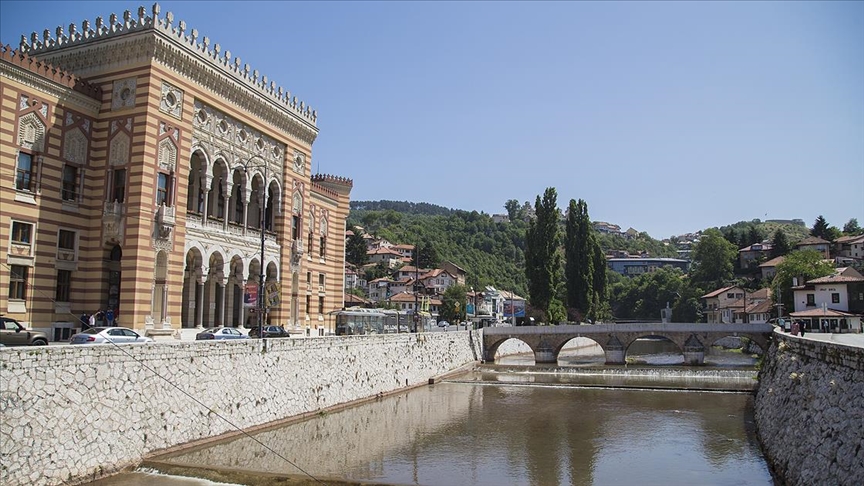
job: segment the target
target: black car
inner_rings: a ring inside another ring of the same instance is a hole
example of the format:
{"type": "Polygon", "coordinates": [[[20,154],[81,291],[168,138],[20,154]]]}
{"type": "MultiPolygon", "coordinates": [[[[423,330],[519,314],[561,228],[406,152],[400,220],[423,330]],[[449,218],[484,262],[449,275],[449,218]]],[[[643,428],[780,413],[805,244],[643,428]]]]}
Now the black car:
{"type": "MultiPolygon", "coordinates": [[[[290,337],[290,333],[281,326],[273,325],[262,326],[262,334],[264,338],[290,337]]],[[[254,338],[259,336],[258,335],[259,330],[258,327],[252,327],[249,332],[249,336],[254,338]]]]}

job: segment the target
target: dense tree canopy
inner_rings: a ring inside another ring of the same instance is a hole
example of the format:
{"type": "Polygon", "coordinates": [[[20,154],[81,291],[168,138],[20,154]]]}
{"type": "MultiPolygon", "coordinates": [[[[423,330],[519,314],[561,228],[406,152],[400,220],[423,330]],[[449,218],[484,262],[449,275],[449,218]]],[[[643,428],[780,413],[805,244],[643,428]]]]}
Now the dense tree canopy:
{"type": "Polygon", "coordinates": [[[694,284],[703,288],[713,289],[721,287],[732,279],[733,275],[734,263],[738,253],[735,245],[726,240],[717,229],[707,229],[702,235],[699,241],[694,247],[692,252],[691,279],[694,284]]]}
{"type": "Polygon", "coordinates": [[[774,258],[785,255],[791,251],[791,247],[784,231],[778,228],[775,232],[773,237],[772,242],[771,258],[774,258]]]}
{"type": "Polygon", "coordinates": [[[531,305],[541,312],[548,313],[551,304],[556,295],[560,281],[561,264],[560,243],[559,212],[557,206],[557,194],[555,189],[550,187],[546,189],[542,199],[537,195],[534,209],[535,218],[530,220],[525,239],[526,243],[526,265],[525,272],[528,283],[529,297],[531,305]]]}
{"type": "Polygon", "coordinates": [[[570,318],[578,322],[589,313],[593,301],[594,247],[596,243],[593,237],[593,228],[588,214],[587,205],[583,200],[576,201],[571,199],[569,203],[564,243],[565,263],[564,271],[566,287],[566,303],[571,312],[570,318]]]}
{"type": "Polygon", "coordinates": [[[459,284],[455,284],[446,289],[442,297],[442,304],[439,311],[440,318],[454,324],[466,320],[467,290],[465,286],[459,284]]]}
{"type": "Polygon", "coordinates": [[[828,230],[829,226],[825,218],[820,214],[815,221],[813,226],[810,232],[811,236],[814,236],[828,240],[828,230]]]}
{"type": "Polygon", "coordinates": [[[355,226],[350,226],[349,229],[352,233],[346,240],[346,246],[345,250],[346,254],[346,261],[354,265],[359,268],[368,263],[369,257],[367,251],[367,246],[365,241],[362,236],[362,232],[355,226]]]}
{"type": "Polygon", "coordinates": [[[862,234],[862,229],[859,224],[856,218],[851,218],[844,226],[842,231],[844,235],[851,236],[856,236],[862,234]]]}

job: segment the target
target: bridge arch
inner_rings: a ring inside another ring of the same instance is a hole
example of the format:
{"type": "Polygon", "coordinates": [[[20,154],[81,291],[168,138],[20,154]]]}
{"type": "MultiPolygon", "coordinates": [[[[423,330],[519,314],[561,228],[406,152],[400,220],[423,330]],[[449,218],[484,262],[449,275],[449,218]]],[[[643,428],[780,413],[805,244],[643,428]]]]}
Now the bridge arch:
{"type": "Polygon", "coordinates": [[[728,336],[747,336],[764,350],[768,348],[772,330],[771,324],[713,324],[691,323],[628,323],[624,324],[538,326],[483,328],[484,361],[493,363],[495,353],[502,342],[515,337],[524,342],[535,352],[535,363],[557,363],[559,353],[566,343],[576,337],[587,337],[597,342],[604,351],[606,358],[606,364],[625,364],[626,351],[632,343],[641,337],[652,336],[659,336],[674,342],[683,353],[685,364],[700,365],[704,363],[704,355],[707,348],[719,339],[728,336]]]}

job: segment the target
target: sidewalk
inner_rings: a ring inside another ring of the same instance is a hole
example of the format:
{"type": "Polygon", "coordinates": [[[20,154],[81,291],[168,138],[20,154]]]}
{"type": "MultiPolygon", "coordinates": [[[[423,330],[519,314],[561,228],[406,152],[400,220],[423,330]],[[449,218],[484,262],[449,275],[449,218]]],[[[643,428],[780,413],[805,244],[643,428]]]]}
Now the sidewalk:
{"type": "MultiPolygon", "coordinates": [[[[812,332],[806,332],[804,336],[794,336],[800,339],[806,339],[825,342],[831,342],[844,345],[864,348],[864,334],[858,333],[834,333],[812,332]]],[[[775,328],[775,332],[777,332],[789,336],[790,334],[775,328]]]]}
{"type": "Polygon", "coordinates": [[[845,333],[841,334],[829,333],[809,333],[809,332],[804,335],[803,339],[808,339],[828,342],[832,342],[845,345],[864,348],[864,334],[856,333],[845,333]]]}

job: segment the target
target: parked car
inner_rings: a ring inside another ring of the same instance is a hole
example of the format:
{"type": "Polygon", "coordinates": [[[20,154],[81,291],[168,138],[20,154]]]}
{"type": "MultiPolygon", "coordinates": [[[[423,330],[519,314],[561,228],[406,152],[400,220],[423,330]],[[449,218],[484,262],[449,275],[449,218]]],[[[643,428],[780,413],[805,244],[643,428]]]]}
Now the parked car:
{"type": "Polygon", "coordinates": [[[228,327],[221,327],[217,328],[210,328],[196,334],[196,340],[219,340],[242,339],[248,339],[248,336],[234,328],[228,327]]]}
{"type": "Polygon", "coordinates": [[[0,316],[0,344],[7,346],[24,345],[48,345],[48,338],[46,333],[39,331],[35,331],[24,328],[17,320],[10,318],[0,316]]]}
{"type": "Polygon", "coordinates": [[[131,329],[123,327],[93,327],[72,336],[69,341],[70,344],[94,344],[113,343],[117,344],[136,343],[146,343],[153,342],[153,339],[139,334],[131,329]]]}
{"type": "MultiPolygon", "coordinates": [[[[268,325],[262,327],[262,334],[263,338],[269,338],[290,337],[290,333],[281,326],[275,325],[268,325]]],[[[249,337],[254,338],[258,337],[258,327],[253,327],[249,332],[249,337]]]]}
{"type": "Polygon", "coordinates": [[[441,320],[443,321],[438,322],[438,326],[441,327],[449,327],[449,322],[445,320],[441,320]]]}

